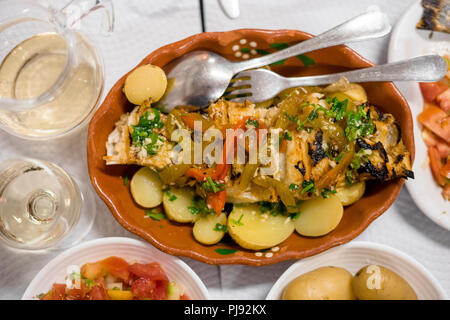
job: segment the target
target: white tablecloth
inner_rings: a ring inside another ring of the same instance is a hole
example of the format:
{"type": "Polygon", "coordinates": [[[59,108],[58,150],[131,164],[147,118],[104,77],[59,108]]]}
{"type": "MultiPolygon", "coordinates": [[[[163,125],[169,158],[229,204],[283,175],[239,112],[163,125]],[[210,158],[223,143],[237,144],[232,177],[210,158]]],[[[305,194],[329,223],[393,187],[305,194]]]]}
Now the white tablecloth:
{"type": "MultiPolygon", "coordinates": [[[[116,16],[116,28],[113,35],[108,38],[92,35],[105,61],[105,87],[107,92],[116,80],[156,48],[202,31],[198,0],[115,0],[116,16]]],[[[235,20],[228,19],[221,10],[217,0],[204,0],[205,23],[207,31],[223,31],[241,28],[298,29],[317,34],[365,10],[371,5],[377,5],[387,13],[392,25],[415,0],[324,0],[320,1],[296,0],[241,0],[241,16],[235,20]]],[[[404,188],[394,205],[371,225],[358,239],[386,244],[396,248],[412,256],[425,266],[440,282],[450,296],[450,232],[440,228],[423,215],[414,204],[404,188]]],[[[212,266],[182,257],[202,279],[209,290],[212,298],[221,299],[264,299],[275,280],[295,261],[263,267],[233,266],[212,266]]],[[[60,165],[76,178],[88,181],[86,161],[86,130],[78,134],[62,140],[39,143],[22,140],[0,131],[0,161],[11,158],[27,156],[52,161],[60,165]]],[[[42,267],[61,251],[27,252],[10,249],[0,245],[0,299],[19,299],[30,281],[42,267]]],[[[136,237],[122,228],[114,219],[103,202],[97,197],[97,217],[94,226],[87,239],[111,236],[136,237]]],[[[385,62],[389,37],[378,40],[350,45],[362,55],[378,64],[385,62]]],[[[91,18],[83,23],[91,34],[97,25],[97,19],[91,18]]],[[[60,8],[65,2],[60,0],[50,1],[60,8]]]]}

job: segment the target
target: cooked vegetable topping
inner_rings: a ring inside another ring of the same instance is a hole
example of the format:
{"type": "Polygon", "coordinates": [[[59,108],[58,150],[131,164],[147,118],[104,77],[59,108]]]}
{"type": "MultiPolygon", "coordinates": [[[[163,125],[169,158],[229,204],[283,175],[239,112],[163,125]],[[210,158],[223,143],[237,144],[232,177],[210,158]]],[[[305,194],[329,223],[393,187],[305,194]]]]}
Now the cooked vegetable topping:
{"type": "MultiPolygon", "coordinates": [[[[284,241],[295,228],[299,234],[318,236],[336,227],[342,215],[344,205],[351,205],[364,195],[366,180],[388,181],[392,179],[413,177],[410,154],[403,143],[400,127],[391,114],[385,114],[369,103],[367,94],[362,86],[343,80],[326,87],[303,87],[287,89],[272,99],[256,104],[250,102],[238,103],[220,99],[199,113],[188,106],[180,106],[166,115],[152,109],[149,101],[137,107],[128,115],[123,115],[107,143],[108,155],[105,159],[108,164],[139,164],[158,171],[157,179],[149,172],[140,185],[142,189],[148,189],[148,183],[160,188],[156,197],[148,197],[132,189],[136,203],[147,203],[162,204],[169,220],[184,223],[193,223],[193,238],[206,245],[218,243],[227,232],[241,247],[259,250],[284,241]],[[171,140],[171,134],[177,129],[186,129],[188,150],[171,140]],[[210,128],[223,134],[211,140],[197,139],[210,128]],[[332,208],[333,212],[319,213],[325,220],[317,219],[317,206],[332,208]],[[250,234],[262,230],[271,236],[264,240],[250,234]],[[211,161],[217,152],[216,146],[221,147],[219,161],[211,161]],[[179,161],[180,156],[195,156],[190,162],[179,161]],[[201,132],[194,132],[195,122],[202,122],[201,132]],[[266,225],[273,222],[276,226],[276,232],[266,225]],[[196,161],[201,151],[202,161],[196,161]],[[176,152],[177,159],[171,157],[176,152]]],[[[439,125],[447,115],[444,111],[431,109],[420,120],[439,139],[450,139],[447,127],[439,125]]],[[[443,150],[434,148],[431,162],[439,176],[441,185],[448,185],[450,168],[441,162],[443,150]]],[[[445,92],[438,86],[433,95],[441,97],[445,92]]],[[[286,44],[274,44],[273,49],[278,50],[286,44]]]]}

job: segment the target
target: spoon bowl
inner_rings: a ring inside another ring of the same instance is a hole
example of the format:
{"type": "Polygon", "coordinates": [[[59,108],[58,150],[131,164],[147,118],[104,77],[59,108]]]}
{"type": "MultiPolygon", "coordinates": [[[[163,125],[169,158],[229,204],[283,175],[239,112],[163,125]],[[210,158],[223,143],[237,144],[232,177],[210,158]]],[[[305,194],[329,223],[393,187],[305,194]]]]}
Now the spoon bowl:
{"type": "Polygon", "coordinates": [[[213,52],[201,50],[191,52],[171,62],[163,68],[167,75],[168,79],[168,88],[165,94],[156,107],[165,112],[170,112],[174,106],[188,105],[201,107],[209,105],[211,101],[215,100],[224,94],[234,73],[231,62],[220,55],[213,52]]]}

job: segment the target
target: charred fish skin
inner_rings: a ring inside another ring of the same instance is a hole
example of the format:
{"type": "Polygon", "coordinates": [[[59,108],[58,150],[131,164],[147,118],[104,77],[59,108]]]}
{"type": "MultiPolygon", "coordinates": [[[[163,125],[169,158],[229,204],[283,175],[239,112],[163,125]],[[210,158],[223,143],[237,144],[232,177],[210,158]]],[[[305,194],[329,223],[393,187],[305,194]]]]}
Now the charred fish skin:
{"type": "Polygon", "coordinates": [[[417,23],[416,28],[420,29],[450,33],[450,0],[422,0],[423,14],[421,20],[417,23]]]}

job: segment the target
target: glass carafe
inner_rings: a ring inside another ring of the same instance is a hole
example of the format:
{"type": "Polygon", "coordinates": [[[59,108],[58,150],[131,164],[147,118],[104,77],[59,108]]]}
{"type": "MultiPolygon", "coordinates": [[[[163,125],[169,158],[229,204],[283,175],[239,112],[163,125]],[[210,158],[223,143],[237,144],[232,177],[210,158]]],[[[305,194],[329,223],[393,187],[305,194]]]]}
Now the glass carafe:
{"type": "Polygon", "coordinates": [[[60,11],[32,1],[24,0],[0,0],[0,127],[11,134],[30,139],[47,139],[65,135],[84,125],[91,117],[101,98],[104,82],[102,61],[95,48],[84,35],[79,32],[81,20],[91,12],[100,9],[104,11],[105,23],[103,27],[108,33],[112,31],[114,20],[114,13],[111,0],[72,0],[60,11]]]}

